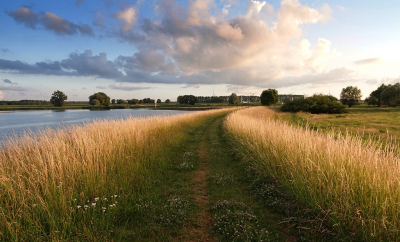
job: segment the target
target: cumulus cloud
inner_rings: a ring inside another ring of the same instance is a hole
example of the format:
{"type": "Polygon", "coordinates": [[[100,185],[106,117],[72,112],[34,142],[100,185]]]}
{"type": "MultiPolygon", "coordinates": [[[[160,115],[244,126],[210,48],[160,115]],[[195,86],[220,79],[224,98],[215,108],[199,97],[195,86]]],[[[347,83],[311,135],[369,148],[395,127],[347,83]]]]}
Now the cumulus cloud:
{"type": "Polygon", "coordinates": [[[113,89],[126,91],[130,91],[139,90],[150,89],[150,87],[140,87],[136,86],[122,85],[118,85],[112,84],[108,86],[111,89],[113,89]]]}
{"type": "MultiPolygon", "coordinates": [[[[313,46],[308,39],[303,39],[302,25],[324,22],[330,19],[331,9],[326,3],[317,9],[302,4],[297,0],[282,0],[280,8],[275,10],[267,2],[250,0],[243,15],[232,16],[217,12],[215,2],[207,0],[193,0],[185,7],[174,0],[160,0],[155,9],[156,13],[152,17],[140,19],[137,25],[138,10],[132,6],[124,8],[113,16],[121,21],[121,28],[112,34],[117,37],[134,45],[137,52],[129,55],[121,55],[114,60],[108,60],[105,52],[95,56],[88,50],[83,53],[74,53],[64,60],[40,62],[30,64],[19,61],[0,60],[0,69],[12,72],[33,74],[91,76],[111,79],[118,82],[168,83],[194,85],[220,84],[258,86],[266,86],[271,85],[283,87],[307,82],[303,79],[295,77],[310,77],[312,81],[319,81],[317,77],[333,80],[325,69],[328,59],[336,53],[331,47],[331,42],[323,38],[318,39],[317,44],[313,46]],[[270,13],[272,20],[266,21],[262,14],[270,13]]],[[[58,16],[45,13],[34,26],[41,25],[58,33],[72,34],[74,28],[58,16]],[[46,15],[50,22],[47,26],[43,19],[46,15]]],[[[224,1],[226,10],[235,7],[234,1],[224,1]]],[[[102,26],[104,22],[100,21],[95,25],[102,26]]],[[[337,75],[341,71],[333,70],[337,75]]],[[[75,28],[76,32],[80,32],[79,28],[75,28]]]]}
{"type": "Polygon", "coordinates": [[[44,29],[52,31],[57,34],[62,35],[71,35],[75,34],[80,33],[84,35],[94,35],[92,28],[86,24],[76,24],[65,19],[53,13],[49,12],[45,12],[35,13],[27,7],[18,7],[17,10],[6,13],[11,17],[17,22],[24,23],[28,28],[36,29],[38,25],[44,28],[44,29]]]}
{"type": "Polygon", "coordinates": [[[376,64],[382,62],[382,59],[378,58],[371,58],[367,59],[364,59],[355,61],[354,64],[359,65],[363,65],[376,64]]]}
{"type": "Polygon", "coordinates": [[[122,21],[121,26],[124,31],[126,31],[130,30],[134,27],[136,19],[136,9],[133,7],[128,7],[124,9],[123,9],[115,14],[114,16],[118,19],[122,21]]]}

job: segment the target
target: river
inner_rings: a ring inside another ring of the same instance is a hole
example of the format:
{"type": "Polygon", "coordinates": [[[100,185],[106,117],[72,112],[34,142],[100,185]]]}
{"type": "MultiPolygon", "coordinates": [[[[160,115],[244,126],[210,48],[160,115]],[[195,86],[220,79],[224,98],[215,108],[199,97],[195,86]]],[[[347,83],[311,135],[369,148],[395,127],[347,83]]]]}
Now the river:
{"type": "Polygon", "coordinates": [[[55,110],[16,111],[0,111],[0,141],[4,141],[9,135],[20,135],[27,130],[36,131],[42,128],[50,127],[55,129],[59,127],[60,125],[79,124],[97,119],[115,119],[126,118],[130,116],[139,117],[174,115],[185,113],[189,111],[169,110],[132,109],[91,110],[85,109],[69,109],[61,111],[55,110]]]}

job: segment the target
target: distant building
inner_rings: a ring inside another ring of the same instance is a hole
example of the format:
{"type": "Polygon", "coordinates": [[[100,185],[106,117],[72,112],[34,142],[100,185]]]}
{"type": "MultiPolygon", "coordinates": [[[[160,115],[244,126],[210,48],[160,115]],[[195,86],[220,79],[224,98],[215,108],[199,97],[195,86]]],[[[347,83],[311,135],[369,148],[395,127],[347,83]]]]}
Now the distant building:
{"type": "MultiPolygon", "coordinates": [[[[260,96],[254,96],[238,95],[238,99],[240,103],[253,103],[260,102],[260,96]]],[[[197,96],[197,98],[198,102],[203,103],[211,102],[212,99],[216,97],[217,97],[221,98],[225,100],[225,102],[229,102],[229,96],[197,96]]],[[[287,101],[288,100],[293,100],[301,98],[304,98],[304,95],[284,94],[280,95],[278,95],[279,97],[279,102],[283,103],[287,101]]]]}
{"type": "Polygon", "coordinates": [[[289,100],[290,101],[292,101],[296,99],[303,98],[304,98],[304,95],[300,95],[286,94],[282,94],[278,95],[279,97],[279,102],[284,103],[289,100]]]}

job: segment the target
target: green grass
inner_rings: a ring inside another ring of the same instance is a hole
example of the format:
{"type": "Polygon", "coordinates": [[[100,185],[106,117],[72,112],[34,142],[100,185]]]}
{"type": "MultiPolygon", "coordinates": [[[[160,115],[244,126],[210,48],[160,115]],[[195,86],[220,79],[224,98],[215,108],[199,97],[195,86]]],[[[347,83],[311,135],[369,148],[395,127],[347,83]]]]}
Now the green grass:
{"type": "Polygon", "coordinates": [[[212,232],[217,235],[220,241],[285,241],[285,237],[283,233],[284,228],[277,223],[283,219],[283,217],[266,209],[262,201],[257,196],[253,196],[249,191],[252,183],[258,176],[250,172],[240,158],[236,156],[226,139],[222,125],[222,119],[215,122],[208,133],[207,141],[210,158],[209,165],[210,169],[209,180],[209,192],[211,200],[211,207],[210,211],[213,217],[213,225],[212,232]]]}
{"type": "Polygon", "coordinates": [[[342,114],[320,114],[298,113],[294,114],[290,113],[277,113],[276,115],[280,120],[303,126],[308,125],[312,128],[327,132],[343,133],[341,134],[350,133],[356,136],[362,137],[364,141],[371,139],[382,142],[384,146],[387,145],[391,145],[395,143],[400,146],[400,128],[399,124],[400,116],[400,108],[355,107],[346,109],[348,113],[342,114]]]}

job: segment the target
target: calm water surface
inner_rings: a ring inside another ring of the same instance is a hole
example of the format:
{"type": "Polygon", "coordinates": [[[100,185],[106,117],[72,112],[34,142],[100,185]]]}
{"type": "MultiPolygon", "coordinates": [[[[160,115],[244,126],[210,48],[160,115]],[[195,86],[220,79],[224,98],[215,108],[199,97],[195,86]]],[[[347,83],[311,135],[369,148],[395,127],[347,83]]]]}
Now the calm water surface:
{"type": "Polygon", "coordinates": [[[0,111],[0,140],[5,140],[7,136],[15,134],[18,135],[22,134],[26,130],[36,131],[41,128],[50,127],[55,129],[64,124],[68,125],[71,124],[80,124],[97,119],[113,119],[126,118],[130,116],[139,117],[173,115],[186,113],[189,111],[167,110],[132,109],[122,109],[100,110],[93,111],[93,110],[80,109],[78,110],[65,110],[61,111],[55,110],[21,111],[0,111]]]}

